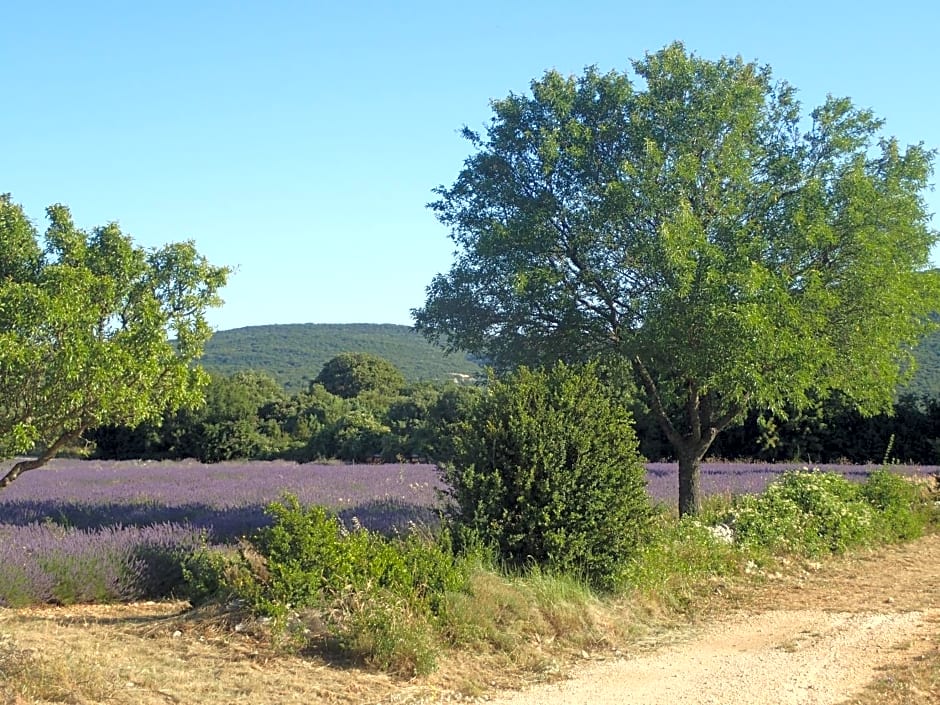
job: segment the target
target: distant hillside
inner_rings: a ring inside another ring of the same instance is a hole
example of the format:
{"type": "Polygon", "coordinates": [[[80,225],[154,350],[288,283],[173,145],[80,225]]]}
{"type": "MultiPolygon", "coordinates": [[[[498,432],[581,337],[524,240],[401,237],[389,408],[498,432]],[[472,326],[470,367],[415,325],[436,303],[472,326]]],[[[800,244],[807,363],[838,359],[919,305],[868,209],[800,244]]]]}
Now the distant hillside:
{"type": "Polygon", "coordinates": [[[936,333],[927,337],[915,351],[915,357],[917,361],[917,367],[913,377],[902,391],[913,394],[919,397],[928,397],[940,400],[940,333],[936,333]]]}
{"type": "MultiPolygon", "coordinates": [[[[205,368],[212,372],[227,374],[240,370],[251,369],[267,372],[292,392],[304,390],[317,375],[325,362],[341,352],[369,352],[386,358],[398,367],[409,381],[448,380],[453,373],[474,375],[481,368],[463,354],[446,355],[407,326],[388,324],[282,324],[250,327],[216,332],[208,344],[202,362],[205,368]]],[[[916,352],[918,367],[914,377],[902,392],[940,399],[940,334],[934,334],[926,339],[916,352]]]]}
{"type": "Polygon", "coordinates": [[[407,326],[388,324],[281,324],[249,327],[216,332],[206,346],[202,364],[210,372],[226,374],[248,369],[267,372],[292,392],[305,390],[328,360],[342,352],[364,352],[378,355],[392,362],[409,381],[448,380],[454,373],[472,375],[480,371],[480,366],[461,354],[447,355],[407,326]]]}

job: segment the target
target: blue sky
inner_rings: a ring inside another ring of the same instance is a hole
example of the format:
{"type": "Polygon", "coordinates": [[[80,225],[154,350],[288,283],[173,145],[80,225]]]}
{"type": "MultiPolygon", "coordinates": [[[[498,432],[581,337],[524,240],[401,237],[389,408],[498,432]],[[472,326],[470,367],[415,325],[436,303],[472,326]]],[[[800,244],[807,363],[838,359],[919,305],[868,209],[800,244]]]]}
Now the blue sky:
{"type": "MultiPolygon", "coordinates": [[[[47,204],[69,204],[78,225],[88,228],[115,220],[144,247],[191,238],[212,262],[236,267],[221,308],[210,315],[217,329],[272,323],[317,322],[411,322],[410,310],[421,305],[432,276],[449,268],[453,254],[446,230],[425,206],[435,186],[452,183],[470,149],[458,133],[461,126],[482,127],[490,115],[489,100],[524,90],[548,68],[575,75],[589,65],[627,71],[630,62],[677,39],[705,59],[735,54],[765,65],[796,87],[807,110],[831,94],[850,97],[886,120],[886,134],[940,148],[940,10],[933,0],[892,2],[631,2],[617,1],[341,2],[45,2],[5,3],[0,31],[3,100],[0,192],[10,192],[42,229],[47,204]]],[[[930,211],[940,211],[940,196],[930,193],[930,211]]]]}

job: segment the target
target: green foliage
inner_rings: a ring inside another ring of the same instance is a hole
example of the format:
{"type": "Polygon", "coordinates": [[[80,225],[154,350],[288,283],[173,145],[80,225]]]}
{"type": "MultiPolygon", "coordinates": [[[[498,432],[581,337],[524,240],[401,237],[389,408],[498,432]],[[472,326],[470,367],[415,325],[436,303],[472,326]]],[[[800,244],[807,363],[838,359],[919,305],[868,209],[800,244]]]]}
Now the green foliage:
{"type": "Polygon", "coordinates": [[[861,489],[861,495],[876,511],[876,530],[881,540],[890,541],[903,541],[913,539],[923,535],[930,518],[929,497],[925,498],[923,489],[909,479],[903,477],[885,468],[880,468],[872,472],[861,489]]]}
{"type": "Polygon", "coordinates": [[[779,481],[773,484],[761,495],[736,497],[730,518],[736,541],[746,547],[807,555],[841,552],[851,547],[887,540],[911,539],[922,534],[928,518],[927,502],[913,483],[882,468],[873,473],[863,485],[854,484],[837,474],[806,471],[788,473],[779,481]]]}
{"type": "Polygon", "coordinates": [[[247,369],[263,371],[272,376],[291,393],[307,391],[312,380],[329,360],[344,352],[360,352],[379,356],[391,362],[412,383],[423,381],[450,382],[455,374],[477,376],[481,370],[480,365],[463,354],[447,354],[429,343],[408,326],[387,324],[284,324],[278,325],[256,326],[216,332],[206,345],[202,365],[210,372],[227,375],[247,369]]]}
{"type": "Polygon", "coordinates": [[[330,393],[347,399],[360,396],[367,392],[387,396],[398,392],[405,384],[404,378],[394,365],[381,357],[366,353],[342,353],[328,361],[323,367],[314,382],[321,385],[330,393]]]}
{"type": "Polygon", "coordinates": [[[496,548],[501,559],[518,566],[534,563],[562,572],[574,572],[595,585],[613,586],[622,565],[645,538],[651,514],[643,460],[639,455],[629,413],[614,400],[598,379],[593,364],[580,369],[559,363],[550,372],[521,369],[503,381],[493,381],[455,438],[457,446],[454,463],[445,469],[445,478],[451,488],[451,518],[461,530],[496,548]]]}
{"type": "Polygon", "coordinates": [[[872,531],[873,511],[860,495],[858,487],[837,474],[804,471],[788,473],[779,481],[770,485],[762,495],[738,497],[732,512],[731,524],[737,541],[746,546],[765,548],[773,552],[788,552],[812,555],[841,551],[866,541],[872,531]]]}
{"type": "Polygon", "coordinates": [[[349,400],[330,393],[319,383],[312,384],[309,390],[289,396],[265,373],[242,372],[227,376],[213,375],[206,391],[205,406],[166,414],[160,423],[147,423],[134,427],[108,425],[93,430],[85,436],[95,444],[95,455],[102,458],[197,458],[206,463],[245,458],[262,459],[281,457],[302,461],[336,458],[351,461],[418,459],[445,461],[453,456],[453,439],[460,421],[465,418],[472,401],[481,393],[481,386],[446,383],[422,383],[402,390],[395,397],[368,390],[349,400]]]}
{"type": "MultiPolygon", "coordinates": [[[[903,395],[895,401],[890,412],[866,417],[840,394],[832,394],[828,398],[817,400],[803,410],[788,407],[776,414],[754,410],[748,415],[740,426],[730,429],[717,440],[712,450],[715,457],[781,461],[807,464],[848,462],[866,464],[878,463],[882,460],[887,446],[891,443],[890,460],[896,464],[933,465],[940,463],[940,400],[903,395]]],[[[642,448],[649,457],[661,457],[669,452],[660,439],[645,434],[642,448]]]]}
{"type": "Polygon", "coordinates": [[[676,43],[632,63],[636,85],[629,74],[588,69],[577,78],[550,71],[531,83],[531,94],[513,94],[492,104],[494,115],[483,134],[464,130],[473,150],[453,185],[438,187],[432,209],[451,232],[457,255],[449,272],[433,278],[424,307],[414,311],[416,325],[430,338],[490,359],[499,367],[616,357],[631,365],[649,408],[680,464],[680,512],[698,511],[698,465],[718,433],[752,409],[777,413],[788,404],[798,410],[836,390],[867,414],[888,410],[909,368],[912,347],[937,324],[929,316],[940,307],[940,276],[928,264],[939,234],[931,228],[924,197],[933,170],[933,153],[918,144],[904,148],[881,132],[882,120],[835,96],[805,115],[791,86],[773,79],[770,69],[735,58],[703,60],[676,43]]]}
{"type": "Polygon", "coordinates": [[[212,592],[245,600],[256,613],[273,617],[281,629],[304,619],[324,625],[330,638],[348,655],[357,655],[374,664],[390,670],[412,673],[428,672],[434,665],[434,624],[445,612],[448,594],[466,588],[470,563],[455,556],[446,533],[435,539],[418,533],[392,540],[362,529],[348,531],[338,519],[321,507],[304,508],[290,496],[282,503],[274,503],[267,509],[274,521],[242,547],[240,562],[234,565],[230,558],[202,556],[189,567],[192,593],[201,597],[212,592]]]}
{"type": "MultiPolygon", "coordinates": [[[[334,426],[326,430],[328,436],[325,441],[333,450],[332,456],[356,462],[362,462],[381,457],[390,432],[388,428],[366,410],[352,409],[341,417],[334,426]]],[[[325,442],[321,436],[320,443],[325,442]]]]}
{"type": "Polygon", "coordinates": [[[393,460],[397,457],[427,459],[432,459],[438,462],[448,462],[453,459],[455,451],[455,440],[462,422],[467,418],[474,403],[484,391],[482,386],[449,384],[445,386],[425,384],[414,387],[390,404],[384,416],[391,433],[385,444],[383,454],[386,460],[393,460]]]}
{"type": "Polygon", "coordinates": [[[182,574],[182,596],[189,600],[192,605],[197,606],[214,599],[227,599],[232,595],[244,592],[246,584],[253,580],[248,564],[240,554],[226,547],[210,547],[206,546],[185,557],[180,566],[182,574]]]}
{"type": "Polygon", "coordinates": [[[268,510],[274,520],[271,526],[262,530],[252,542],[254,547],[265,560],[267,568],[266,589],[257,606],[275,614],[287,604],[297,607],[316,604],[343,595],[347,589],[364,590],[372,587],[385,588],[410,600],[434,606],[444,591],[459,588],[463,578],[444,537],[441,544],[428,541],[415,534],[398,541],[389,541],[377,534],[363,530],[347,531],[338,519],[321,507],[302,508],[293,497],[284,502],[272,504],[268,510]]]}
{"type": "Polygon", "coordinates": [[[933,332],[924,338],[913,351],[916,363],[913,375],[898,391],[901,396],[907,395],[917,398],[925,398],[940,399],[940,332],[933,332]]]}
{"type": "Polygon", "coordinates": [[[125,426],[104,426],[87,433],[87,438],[95,444],[95,452],[98,457],[136,458],[149,457],[192,457],[209,463],[244,458],[267,459],[288,450],[295,441],[270,415],[271,410],[288,403],[287,394],[272,378],[262,373],[245,371],[227,377],[212,375],[205,390],[205,403],[198,408],[167,412],[159,423],[147,423],[133,428],[125,426]]]}
{"type": "Polygon", "coordinates": [[[206,405],[191,415],[187,454],[206,462],[215,462],[243,458],[265,458],[274,456],[286,443],[276,423],[268,423],[261,413],[266,406],[286,401],[287,395],[274,379],[264,373],[244,371],[227,377],[213,376],[206,392],[206,405]]]}
{"type": "Polygon", "coordinates": [[[703,584],[716,577],[733,575],[739,572],[742,561],[741,553],[731,541],[723,540],[714,529],[696,518],[685,517],[677,521],[671,516],[660,514],[650,539],[644,543],[627,564],[623,580],[635,592],[651,597],[681,611],[694,607],[697,599],[701,594],[703,584]]]}
{"type": "MultiPolygon", "coordinates": [[[[194,365],[211,333],[204,315],[209,307],[221,304],[217,291],[225,284],[228,269],[210,265],[188,241],[148,251],[138,247],[114,223],[86,232],[75,227],[67,208],[59,204],[46,209],[50,224],[42,240],[9,195],[0,196],[0,242],[5,246],[0,262],[4,275],[0,280],[0,432],[0,458],[40,449],[39,465],[90,428],[108,424],[134,425],[159,419],[165,410],[199,405],[206,380],[203,371],[194,365]]],[[[17,465],[0,483],[11,481],[20,472],[37,464],[17,465]]]]}

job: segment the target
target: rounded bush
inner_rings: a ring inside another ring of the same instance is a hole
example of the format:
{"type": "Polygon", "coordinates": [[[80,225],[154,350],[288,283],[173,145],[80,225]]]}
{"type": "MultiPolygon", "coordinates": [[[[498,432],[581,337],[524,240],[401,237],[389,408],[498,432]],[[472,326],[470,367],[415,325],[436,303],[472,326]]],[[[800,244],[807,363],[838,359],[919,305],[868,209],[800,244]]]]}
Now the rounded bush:
{"type": "Polygon", "coordinates": [[[394,394],[406,385],[404,378],[400,371],[390,362],[381,357],[367,353],[358,353],[348,352],[335,356],[324,365],[314,382],[321,384],[330,393],[343,398],[354,398],[366,392],[374,392],[380,394],[394,394]]]}
{"type": "Polygon", "coordinates": [[[648,535],[652,514],[646,487],[646,472],[629,412],[599,380],[595,364],[576,369],[560,363],[547,372],[522,368],[503,381],[493,381],[457,434],[455,460],[443,468],[453,502],[449,512],[458,532],[495,549],[503,560],[518,567],[533,563],[555,570],[579,574],[589,582],[602,587],[615,584],[627,560],[648,535]]]}
{"type": "Polygon", "coordinates": [[[805,470],[785,473],[779,480],[773,483],[760,495],[745,495],[736,499],[731,520],[736,540],[745,545],[766,548],[772,551],[811,555],[843,551],[848,548],[870,542],[873,534],[873,509],[862,497],[859,487],[839,474],[805,470]]]}

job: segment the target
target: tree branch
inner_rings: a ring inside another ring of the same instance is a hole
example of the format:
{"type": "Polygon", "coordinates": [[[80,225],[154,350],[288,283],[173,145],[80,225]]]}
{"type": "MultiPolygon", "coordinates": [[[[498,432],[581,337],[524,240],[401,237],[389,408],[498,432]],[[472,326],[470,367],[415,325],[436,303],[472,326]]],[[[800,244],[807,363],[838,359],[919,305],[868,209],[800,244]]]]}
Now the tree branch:
{"type": "Polygon", "coordinates": [[[649,400],[650,406],[666,436],[676,449],[683,445],[683,440],[681,435],[668,417],[663,406],[657,387],[654,381],[639,356],[635,356],[631,362],[635,373],[643,386],[649,400]]]}
{"type": "Polygon", "coordinates": [[[44,465],[54,458],[62,448],[79,437],[84,430],[84,427],[80,427],[72,431],[62,435],[37,458],[24,460],[17,462],[0,480],[0,489],[5,488],[14,481],[24,472],[36,469],[44,465]]]}

